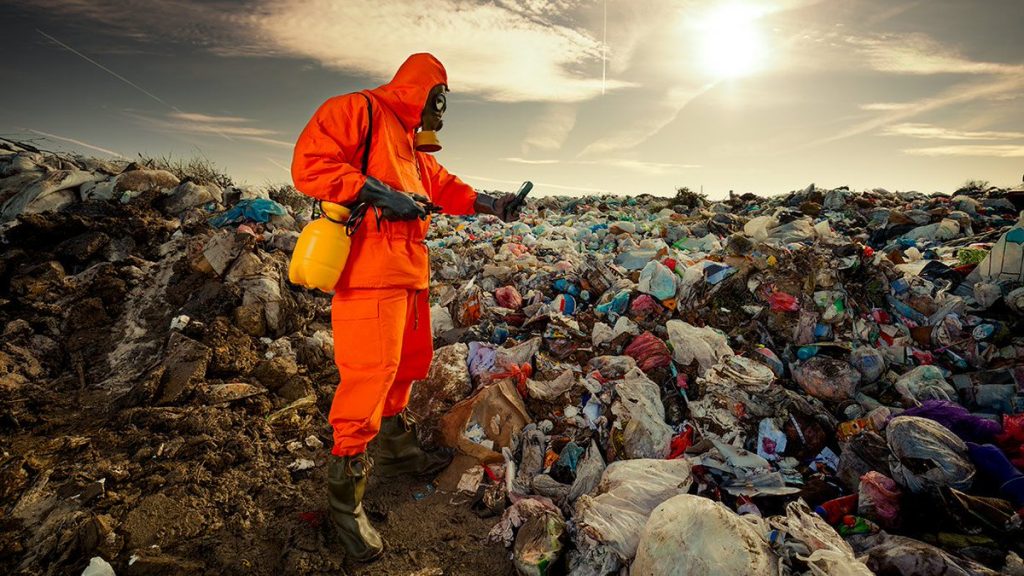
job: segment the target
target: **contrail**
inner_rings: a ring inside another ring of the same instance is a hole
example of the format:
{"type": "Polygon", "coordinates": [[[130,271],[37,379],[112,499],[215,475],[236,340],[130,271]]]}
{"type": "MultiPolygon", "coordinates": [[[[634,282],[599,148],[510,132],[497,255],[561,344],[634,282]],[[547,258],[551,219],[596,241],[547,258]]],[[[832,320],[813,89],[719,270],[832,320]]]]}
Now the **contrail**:
{"type": "MultiPolygon", "coordinates": [[[[39,29],[36,29],[38,33],[78,56],[137,90],[157,102],[180,114],[188,114],[177,107],[167,102],[151,92],[142,87],[77,50],[72,47],[39,29]]],[[[215,133],[230,141],[234,142],[233,138],[227,134],[219,130],[215,130],[215,133]]]]}
{"type": "Polygon", "coordinates": [[[291,174],[291,172],[289,168],[287,168],[278,162],[273,159],[269,157],[265,157],[270,163],[281,169],[285,171],[286,173],[291,174]]]}
{"type": "Polygon", "coordinates": [[[607,42],[607,0],[605,0],[604,3],[603,26],[602,53],[602,96],[606,93],[607,42]]]}
{"type": "Polygon", "coordinates": [[[172,105],[128,79],[103,65],[50,35],[37,28],[38,33],[101,69],[156,101],[168,107],[177,112],[181,112],[178,108],[172,105]]]}
{"type": "Polygon", "coordinates": [[[26,131],[49,138],[68,142],[90,149],[123,159],[127,159],[126,157],[119,153],[75,139],[57,135],[32,129],[26,129],[26,131]]]}

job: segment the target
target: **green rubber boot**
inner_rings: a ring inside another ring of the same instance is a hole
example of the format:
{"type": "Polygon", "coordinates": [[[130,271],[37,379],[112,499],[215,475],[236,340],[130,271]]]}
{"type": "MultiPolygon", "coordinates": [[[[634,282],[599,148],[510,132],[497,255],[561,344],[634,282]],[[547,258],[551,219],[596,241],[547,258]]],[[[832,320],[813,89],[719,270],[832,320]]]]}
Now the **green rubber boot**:
{"type": "Polygon", "coordinates": [[[348,557],[359,562],[370,562],[380,557],[384,550],[384,544],[380,535],[370,523],[363,509],[362,502],[370,469],[372,465],[366,453],[342,458],[331,454],[328,469],[328,481],[329,511],[335,533],[344,547],[348,557]]]}
{"type": "Polygon", "coordinates": [[[383,477],[435,475],[448,466],[453,458],[449,451],[441,451],[425,452],[421,447],[416,433],[415,422],[407,410],[394,416],[384,418],[376,439],[379,443],[376,471],[383,477]]]}

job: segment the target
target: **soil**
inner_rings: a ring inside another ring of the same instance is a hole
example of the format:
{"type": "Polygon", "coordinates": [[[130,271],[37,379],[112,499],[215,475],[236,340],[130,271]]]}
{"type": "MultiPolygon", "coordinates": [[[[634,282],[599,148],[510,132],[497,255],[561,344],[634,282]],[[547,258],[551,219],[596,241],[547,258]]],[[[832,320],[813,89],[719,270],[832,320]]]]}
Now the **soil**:
{"type": "Polygon", "coordinates": [[[325,476],[332,435],[326,417],[338,378],[330,349],[330,298],[287,284],[287,254],[270,246],[260,227],[251,234],[208,227],[205,213],[170,217],[155,208],[157,194],[145,194],[130,202],[84,202],[59,213],[26,216],[1,238],[0,259],[0,574],[44,576],[81,573],[94,556],[108,560],[119,576],[189,574],[327,574],[366,575],[512,574],[505,548],[486,540],[496,518],[480,519],[465,501],[428,489],[426,480],[371,481],[365,500],[371,518],[391,546],[385,557],[372,565],[352,564],[327,533],[325,476]],[[225,269],[219,273],[210,269],[211,258],[225,269]]]}
{"type": "Polygon", "coordinates": [[[273,407],[264,395],[215,406],[121,408],[118,401],[102,391],[75,391],[34,400],[39,426],[3,439],[2,479],[5,515],[0,522],[0,572],[7,574],[80,574],[93,556],[107,557],[118,575],[149,574],[282,574],[411,575],[484,574],[498,576],[515,574],[503,546],[486,542],[494,520],[477,517],[465,496],[437,492],[428,480],[372,478],[364,502],[371,519],[389,544],[385,557],[369,565],[348,562],[331,537],[326,514],[325,477],[330,433],[322,409],[329,405],[332,386],[326,383],[317,389],[318,403],[299,410],[290,418],[267,421],[273,407]],[[301,458],[311,459],[316,465],[309,470],[289,471],[288,465],[301,458]]]}

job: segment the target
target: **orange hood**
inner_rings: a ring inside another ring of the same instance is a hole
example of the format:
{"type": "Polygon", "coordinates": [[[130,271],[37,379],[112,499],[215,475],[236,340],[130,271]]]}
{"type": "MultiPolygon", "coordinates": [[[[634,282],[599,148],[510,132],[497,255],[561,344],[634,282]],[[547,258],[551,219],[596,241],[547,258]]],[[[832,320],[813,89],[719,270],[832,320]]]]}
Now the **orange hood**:
{"type": "Polygon", "coordinates": [[[447,73],[439,60],[429,53],[416,53],[407,58],[390,82],[370,91],[378,99],[394,112],[406,128],[412,130],[420,126],[423,108],[430,90],[438,84],[447,84],[447,73]]]}

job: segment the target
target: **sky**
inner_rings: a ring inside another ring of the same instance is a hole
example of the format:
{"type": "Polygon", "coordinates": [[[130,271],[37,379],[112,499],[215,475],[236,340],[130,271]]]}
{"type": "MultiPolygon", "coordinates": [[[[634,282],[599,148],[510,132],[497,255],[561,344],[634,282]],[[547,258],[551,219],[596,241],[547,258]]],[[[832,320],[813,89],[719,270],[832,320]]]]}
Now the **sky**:
{"type": "Polygon", "coordinates": [[[780,194],[807,186],[952,192],[969,179],[1005,186],[1020,184],[1024,165],[1024,0],[489,0],[365,0],[20,0],[0,3],[0,136],[30,141],[39,147],[110,158],[204,156],[240,182],[257,185],[287,182],[293,142],[316,108],[329,97],[385,84],[409,53],[433,52],[447,67],[450,90],[439,161],[476,188],[513,191],[524,179],[535,182],[535,194],[670,194],[683,185],[720,199],[729,193],[780,194]]]}

